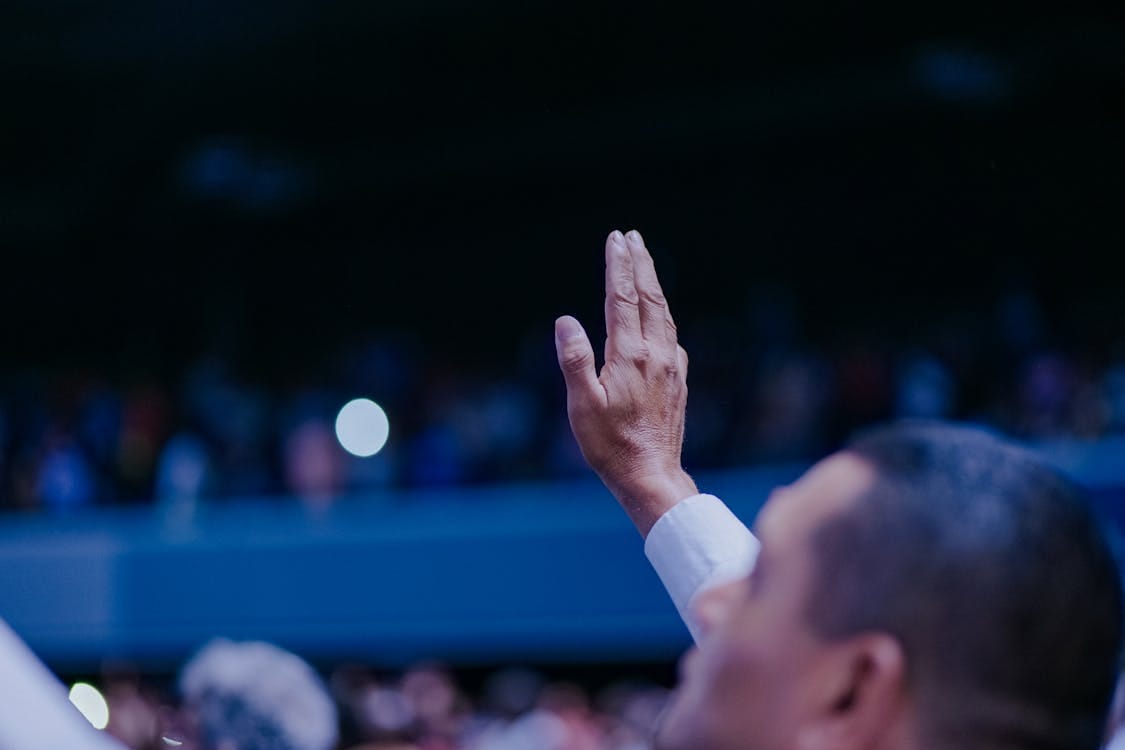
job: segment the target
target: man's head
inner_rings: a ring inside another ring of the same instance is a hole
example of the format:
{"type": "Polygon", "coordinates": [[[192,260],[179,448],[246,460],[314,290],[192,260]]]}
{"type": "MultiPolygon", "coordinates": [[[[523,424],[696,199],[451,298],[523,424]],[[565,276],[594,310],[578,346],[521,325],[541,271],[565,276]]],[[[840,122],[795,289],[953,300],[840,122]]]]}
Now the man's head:
{"type": "Polygon", "coordinates": [[[336,747],[338,737],[336,708],[326,687],[311,666],[295,654],[265,642],[216,639],[206,645],[185,664],[180,674],[179,685],[185,706],[199,726],[201,746],[213,750],[330,750],[336,747]]]}
{"type": "Polygon", "coordinates": [[[1123,615],[1119,575],[1104,538],[1077,490],[1033,455],[976,430],[940,425],[899,425],[868,433],[771,496],[755,524],[763,548],[750,578],[700,598],[700,615],[711,625],[700,649],[685,660],[683,682],[659,736],[661,747],[696,750],[944,747],[1093,749],[1098,746],[1116,670],[1123,615]]]}

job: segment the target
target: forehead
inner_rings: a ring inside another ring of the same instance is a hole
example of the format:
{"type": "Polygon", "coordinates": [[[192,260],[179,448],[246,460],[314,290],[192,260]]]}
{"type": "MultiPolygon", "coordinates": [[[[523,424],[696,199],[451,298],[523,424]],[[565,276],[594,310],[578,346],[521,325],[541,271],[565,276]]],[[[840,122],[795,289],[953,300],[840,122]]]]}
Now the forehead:
{"type": "Polygon", "coordinates": [[[875,470],[862,458],[846,452],[840,452],[828,457],[815,465],[791,485],[776,489],[758,516],[756,530],[764,545],[776,548],[784,548],[801,544],[825,521],[854,506],[856,500],[872,487],[876,479],[875,470]]]}

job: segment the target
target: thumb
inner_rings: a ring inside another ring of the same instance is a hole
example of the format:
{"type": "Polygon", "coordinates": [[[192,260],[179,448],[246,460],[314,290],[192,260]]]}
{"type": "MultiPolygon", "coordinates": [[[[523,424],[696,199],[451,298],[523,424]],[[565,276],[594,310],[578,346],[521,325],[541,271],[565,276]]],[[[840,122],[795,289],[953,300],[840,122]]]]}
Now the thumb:
{"type": "Polygon", "coordinates": [[[568,394],[572,399],[587,397],[600,385],[597,380],[594,356],[592,346],[581,324],[572,316],[562,316],[555,321],[555,339],[558,362],[566,383],[568,394]]]}

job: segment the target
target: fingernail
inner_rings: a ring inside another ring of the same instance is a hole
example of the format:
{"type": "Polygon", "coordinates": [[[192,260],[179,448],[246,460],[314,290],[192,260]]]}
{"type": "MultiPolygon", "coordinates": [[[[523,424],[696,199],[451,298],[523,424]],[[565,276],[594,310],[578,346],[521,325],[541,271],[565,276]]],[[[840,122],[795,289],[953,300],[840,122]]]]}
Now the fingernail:
{"type": "Polygon", "coordinates": [[[638,231],[634,229],[629,231],[627,235],[627,239],[632,242],[638,244],[643,244],[643,239],[641,235],[638,231]]]}
{"type": "Polygon", "coordinates": [[[561,342],[568,341],[583,336],[584,332],[581,326],[575,318],[565,316],[558,319],[555,326],[556,339],[561,342]]]}
{"type": "Polygon", "coordinates": [[[622,233],[618,230],[613,230],[609,237],[611,243],[618,245],[623,244],[624,240],[622,233]]]}

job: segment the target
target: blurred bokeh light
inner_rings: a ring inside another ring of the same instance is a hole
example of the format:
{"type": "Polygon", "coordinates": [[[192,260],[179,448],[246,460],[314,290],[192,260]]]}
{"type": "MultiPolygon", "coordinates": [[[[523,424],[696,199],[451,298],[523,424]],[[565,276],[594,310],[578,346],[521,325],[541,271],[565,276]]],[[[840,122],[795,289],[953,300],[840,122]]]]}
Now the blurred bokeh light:
{"type": "Polygon", "coordinates": [[[390,430],[389,420],[384,410],[374,401],[364,398],[357,398],[346,403],[337,414],[335,425],[336,435],[342,447],[356,457],[369,457],[379,452],[387,442],[390,430]]]}

